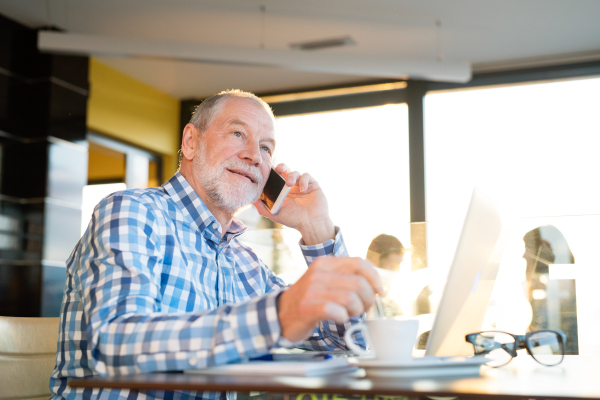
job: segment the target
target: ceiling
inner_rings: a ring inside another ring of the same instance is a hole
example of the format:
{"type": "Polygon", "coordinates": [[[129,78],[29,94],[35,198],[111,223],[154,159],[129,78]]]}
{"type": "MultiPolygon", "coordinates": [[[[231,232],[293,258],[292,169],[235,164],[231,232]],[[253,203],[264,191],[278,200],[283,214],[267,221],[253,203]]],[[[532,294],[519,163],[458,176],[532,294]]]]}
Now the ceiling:
{"type": "Polygon", "coordinates": [[[180,99],[202,98],[227,88],[239,88],[259,93],[280,92],[373,81],[384,77],[377,74],[352,74],[342,67],[349,59],[380,60],[391,57],[429,62],[469,62],[475,72],[600,59],[600,0],[257,0],[0,0],[0,13],[30,27],[54,26],[69,33],[88,34],[104,37],[218,46],[256,51],[292,51],[289,46],[293,43],[350,36],[356,44],[345,47],[312,51],[328,55],[343,73],[298,71],[292,65],[283,67],[195,61],[154,57],[98,57],[101,61],[118,70],[180,99]]]}

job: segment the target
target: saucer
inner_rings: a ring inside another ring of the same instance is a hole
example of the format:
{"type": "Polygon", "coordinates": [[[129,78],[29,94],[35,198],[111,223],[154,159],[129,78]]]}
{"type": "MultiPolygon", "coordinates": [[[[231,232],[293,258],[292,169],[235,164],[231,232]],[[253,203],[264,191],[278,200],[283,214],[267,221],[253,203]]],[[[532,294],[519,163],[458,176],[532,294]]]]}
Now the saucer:
{"type": "Polygon", "coordinates": [[[364,368],[419,368],[442,367],[479,366],[491,361],[484,357],[472,356],[474,357],[456,356],[443,357],[429,356],[425,356],[423,357],[417,357],[406,360],[378,360],[374,358],[367,357],[361,358],[350,358],[349,362],[354,365],[364,368]]]}
{"type": "Polygon", "coordinates": [[[480,366],[491,360],[481,356],[471,357],[456,356],[448,357],[425,356],[406,360],[397,361],[395,360],[385,361],[377,360],[373,358],[352,358],[348,359],[349,363],[365,369],[367,376],[388,377],[419,377],[479,375],[480,371],[480,366]]]}

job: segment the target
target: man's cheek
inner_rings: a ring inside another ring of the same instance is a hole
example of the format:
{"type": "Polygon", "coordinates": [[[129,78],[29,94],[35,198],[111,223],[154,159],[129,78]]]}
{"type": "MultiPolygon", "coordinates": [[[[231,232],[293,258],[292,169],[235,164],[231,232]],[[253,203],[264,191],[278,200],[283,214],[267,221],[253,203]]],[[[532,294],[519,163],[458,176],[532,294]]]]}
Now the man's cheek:
{"type": "MultiPolygon", "coordinates": [[[[263,187],[266,182],[269,176],[271,168],[271,164],[270,163],[266,165],[266,169],[265,166],[261,167],[261,172],[263,179],[263,187]]],[[[261,189],[262,191],[262,188],[261,189]]]]}
{"type": "Polygon", "coordinates": [[[259,191],[259,193],[263,193],[261,192],[263,191],[265,186],[266,186],[266,180],[268,179],[263,179],[262,185],[261,183],[258,187],[259,191]]]}

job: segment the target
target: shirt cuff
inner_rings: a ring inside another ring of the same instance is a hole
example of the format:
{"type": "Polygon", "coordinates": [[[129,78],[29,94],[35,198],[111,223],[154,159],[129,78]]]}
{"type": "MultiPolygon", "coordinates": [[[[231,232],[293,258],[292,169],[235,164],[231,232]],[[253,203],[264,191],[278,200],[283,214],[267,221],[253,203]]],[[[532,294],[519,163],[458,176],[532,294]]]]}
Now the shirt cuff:
{"type": "Polygon", "coordinates": [[[347,256],[347,251],[340,228],[336,226],[335,229],[335,239],[331,239],[323,243],[315,245],[305,245],[303,239],[300,239],[299,245],[308,266],[319,257],[328,256],[347,256]]]}

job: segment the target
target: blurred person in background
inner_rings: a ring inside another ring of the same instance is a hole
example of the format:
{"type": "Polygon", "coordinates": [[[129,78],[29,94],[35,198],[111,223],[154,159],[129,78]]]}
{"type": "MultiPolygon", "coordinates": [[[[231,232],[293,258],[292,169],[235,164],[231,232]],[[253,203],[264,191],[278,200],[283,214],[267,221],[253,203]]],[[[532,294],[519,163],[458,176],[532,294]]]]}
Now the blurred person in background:
{"type": "Polygon", "coordinates": [[[550,279],[550,265],[568,264],[570,268],[574,268],[574,257],[563,234],[555,227],[551,225],[536,228],[526,233],[523,238],[525,249],[523,256],[526,262],[526,295],[531,305],[533,314],[531,323],[528,330],[531,331],[547,329],[564,331],[567,335],[566,354],[578,354],[578,340],[576,302],[576,284],[575,279],[550,279]]]}
{"type": "MultiPolygon", "coordinates": [[[[371,241],[366,255],[366,259],[372,262],[383,281],[389,287],[397,278],[397,273],[400,269],[400,266],[403,261],[406,250],[399,239],[394,236],[386,234],[380,234],[371,241]]],[[[400,316],[405,314],[398,303],[389,296],[382,298],[383,311],[386,317],[400,316]]],[[[374,312],[372,309],[368,316],[373,318],[374,312]]]]}
{"type": "Polygon", "coordinates": [[[399,271],[400,265],[403,261],[406,250],[398,238],[394,236],[385,234],[381,234],[374,238],[369,246],[366,257],[371,262],[378,268],[393,271],[399,271]]]}

